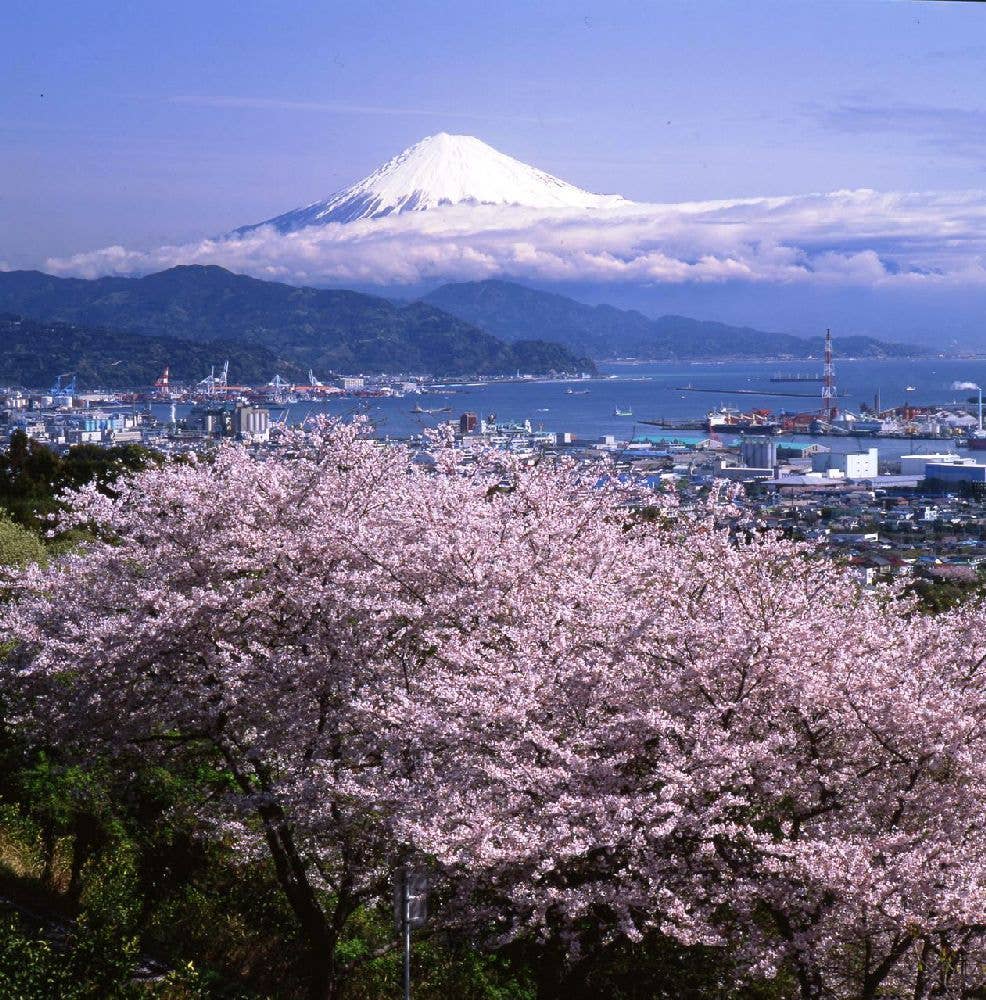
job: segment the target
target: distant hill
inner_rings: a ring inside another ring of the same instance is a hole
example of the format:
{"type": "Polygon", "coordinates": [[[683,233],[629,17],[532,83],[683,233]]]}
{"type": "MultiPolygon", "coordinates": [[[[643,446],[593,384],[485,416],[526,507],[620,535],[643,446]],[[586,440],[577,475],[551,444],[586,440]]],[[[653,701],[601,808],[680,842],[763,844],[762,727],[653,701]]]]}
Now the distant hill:
{"type": "Polygon", "coordinates": [[[265,383],[277,373],[291,381],[299,381],[306,373],[293,364],[280,361],[273,352],[262,346],[218,340],[206,343],[194,343],[171,337],[150,336],[84,327],[72,324],[31,320],[3,313],[0,317],[0,384],[42,388],[52,384],[59,374],[76,375],[80,386],[115,389],[150,385],[168,365],[174,381],[196,381],[208,374],[212,365],[219,367],[228,359],[230,363],[229,377],[232,384],[265,383]]]}
{"type": "Polygon", "coordinates": [[[218,340],[265,347],[281,362],[320,372],[413,372],[453,375],[594,370],[591,362],[539,337],[513,337],[509,345],[488,332],[425,302],[397,305],[382,298],[349,291],[298,287],[237,275],[217,266],[180,266],[141,278],[108,277],[92,280],[60,278],[34,271],[0,272],[0,311],[37,319],[153,336],[168,336],[202,344],[218,340]]]}
{"type": "MultiPolygon", "coordinates": [[[[571,350],[598,360],[620,357],[655,360],[747,357],[751,358],[820,356],[824,337],[806,338],[672,315],[654,319],[632,310],[623,310],[607,305],[590,306],[567,297],[500,280],[447,284],[426,295],[423,300],[506,340],[536,336],[560,343],[571,350]]],[[[862,357],[900,357],[927,354],[924,348],[883,342],[869,337],[837,337],[836,344],[839,355],[862,357]]]]}

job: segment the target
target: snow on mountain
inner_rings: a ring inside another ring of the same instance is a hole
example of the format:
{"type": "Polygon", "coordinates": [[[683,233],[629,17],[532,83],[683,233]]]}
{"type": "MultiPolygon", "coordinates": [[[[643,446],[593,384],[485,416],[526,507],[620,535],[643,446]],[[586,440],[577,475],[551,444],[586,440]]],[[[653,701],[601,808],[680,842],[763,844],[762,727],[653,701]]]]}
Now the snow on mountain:
{"type": "Polygon", "coordinates": [[[504,154],[473,136],[440,133],[424,138],[357,183],[325,199],[265,221],[235,230],[238,235],[263,226],[271,226],[283,233],[332,222],[345,223],[462,204],[519,206],[543,209],[593,209],[631,204],[620,196],[593,194],[504,154]]]}

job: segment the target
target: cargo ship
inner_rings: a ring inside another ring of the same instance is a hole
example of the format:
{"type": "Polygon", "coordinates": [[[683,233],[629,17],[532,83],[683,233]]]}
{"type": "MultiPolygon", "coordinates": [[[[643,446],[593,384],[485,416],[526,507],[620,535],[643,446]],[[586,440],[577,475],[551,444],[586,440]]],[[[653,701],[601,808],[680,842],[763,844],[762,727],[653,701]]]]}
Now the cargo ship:
{"type": "Polygon", "coordinates": [[[725,432],[741,434],[754,434],[775,435],[781,432],[781,424],[772,417],[771,411],[764,409],[756,409],[744,413],[730,407],[720,406],[719,408],[709,411],[706,418],[708,432],[725,432]]]}

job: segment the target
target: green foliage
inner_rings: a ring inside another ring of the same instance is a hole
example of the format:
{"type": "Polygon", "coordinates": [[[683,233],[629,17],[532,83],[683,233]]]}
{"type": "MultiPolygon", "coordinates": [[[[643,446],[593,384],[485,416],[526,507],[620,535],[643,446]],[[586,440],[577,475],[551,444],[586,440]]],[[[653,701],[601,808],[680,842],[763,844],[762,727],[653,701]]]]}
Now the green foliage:
{"type": "Polygon", "coordinates": [[[11,1000],[49,1000],[53,998],[66,998],[72,995],[71,977],[67,966],[44,937],[30,933],[24,922],[13,915],[0,915],[0,995],[11,1000]]]}
{"type": "Polygon", "coordinates": [[[0,381],[36,388],[48,388],[58,373],[73,372],[81,385],[114,388],[149,386],[168,366],[175,380],[198,380],[208,373],[210,367],[230,360],[230,377],[235,382],[267,382],[275,372],[292,379],[300,378],[303,373],[299,367],[280,362],[276,354],[263,346],[219,339],[207,344],[195,343],[168,335],[142,337],[137,333],[56,322],[33,320],[8,315],[0,317],[0,341],[5,346],[0,358],[0,381]]]}
{"type": "Polygon", "coordinates": [[[67,943],[68,965],[73,981],[86,984],[94,997],[123,997],[130,993],[129,986],[134,976],[140,953],[139,924],[142,902],[138,894],[135,864],[131,853],[124,847],[89,862],[82,899],[82,909],[67,943]]]}
{"type": "MultiPolygon", "coordinates": [[[[481,950],[468,941],[449,934],[434,935],[426,929],[413,935],[412,966],[413,995],[420,1000],[444,1000],[450,996],[461,1000],[536,1000],[537,994],[533,969],[524,963],[516,963],[504,955],[481,950]]],[[[370,1000],[395,994],[402,980],[403,952],[397,943],[391,911],[364,909],[354,915],[335,953],[338,962],[351,964],[353,970],[345,991],[346,1000],[370,1000]]]]}
{"type": "Polygon", "coordinates": [[[986,583],[981,576],[975,579],[951,579],[929,575],[916,578],[906,587],[905,592],[918,598],[922,612],[933,614],[940,614],[967,602],[986,597],[986,583]]]}
{"type": "Polygon", "coordinates": [[[748,982],[725,950],[699,946],[685,947],[655,932],[638,942],[621,939],[613,941],[602,939],[594,932],[579,942],[579,949],[574,952],[556,937],[544,942],[521,941],[505,948],[505,955],[514,966],[531,970],[535,980],[537,1000],[678,1000],[787,1000],[798,995],[795,986],[783,972],[774,980],[748,982]]]}
{"type": "Polygon", "coordinates": [[[46,555],[46,550],[36,534],[13,522],[0,513],[0,566],[22,566],[35,562],[43,561],[46,555]]]}
{"type": "MultiPolygon", "coordinates": [[[[38,533],[45,527],[45,518],[59,509],[58,494],[68,488],[76,488],[94,481],[103,491],[111,489],[113,481],[121,475],[138,471],[149,463],[162,460],[158,454],[140,446],[131,444],[108,447],[86,444],[73,446],[61,456],[43,444],[30,439],[21,429],[12,433],[8,451],[0,454],[0,510],[5,510],[11,520],[38,533]]],[[[2,562],[3,542],[0,535],[0,562],[2,562]]]]}
{"type": "Polygon", "coordinates": [[[95,938],[88,938],[92,921],[75,928],[72,939],[57,944],[57,936],[12,914],[0,915],[0,995],[7,1000],[220,1000],[234,1000],[247,994],[222,988],[211,975],[202,972],[190,961],[146,981],[135,980],[133,956],[106,937],[107,925],[97,929],[95,938]]]}
{"type": "Polygon", "coordinates": [[[21,766],[10,768],[8,781],[0,785],[0,796],[17,804],[24,822],[31,824],[38,847],[41,866],[39,877],[44,886],[52,890],[58,882],[70,899],[77,899],[81,891],[83,868],[113,841],[119,839],[120,833],[109,798],[111,786],[104,768],[96,765],[86,768],[76,765],[59,765],[43,750],[29,756],[21,766]],[[58,847],[66,837],[72,840],[71,856],[64,872],[58,871],[58,847]]]}

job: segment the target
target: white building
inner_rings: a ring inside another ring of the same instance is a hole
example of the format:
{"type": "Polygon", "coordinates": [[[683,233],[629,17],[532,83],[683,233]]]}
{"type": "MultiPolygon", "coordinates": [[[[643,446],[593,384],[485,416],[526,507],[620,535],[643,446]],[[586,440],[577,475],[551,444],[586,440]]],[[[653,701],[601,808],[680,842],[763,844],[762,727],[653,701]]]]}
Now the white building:
{"type": "Polygon", "coordinates": [[[238,405],[234,413],[233,428],[235,435],[243,440],[254,442],[265,442],[269,440],[270,432],[269,410],[264,407],[238,405]]]}
{"type": "Polygon", "coordinates": [[[826,474],[833,478],[845,477],[847,479],[872,479],[878,475],[878,448],[871,448],[864,452],[850,453],[840,453],[830,452],[811,455],[812,472],[826,474]]]}

